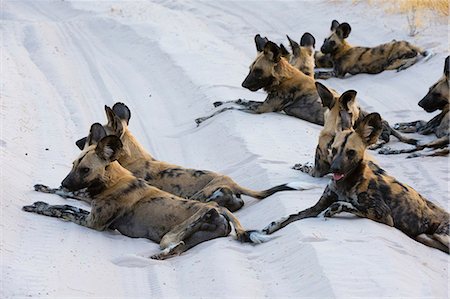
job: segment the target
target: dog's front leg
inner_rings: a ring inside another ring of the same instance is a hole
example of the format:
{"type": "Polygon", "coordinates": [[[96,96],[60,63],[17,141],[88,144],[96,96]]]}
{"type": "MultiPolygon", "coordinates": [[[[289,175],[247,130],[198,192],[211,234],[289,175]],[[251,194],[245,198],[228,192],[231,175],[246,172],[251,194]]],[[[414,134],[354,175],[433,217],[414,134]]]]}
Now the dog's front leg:
{"type": "Polygon", "coordinates": [[[27,212],[30,212],[51,217],[59,218],[68,221],[73,222],[79,225],[87,227],[92,227],[88,223],[87,219],[89,215],[88,211],[71,206],[67,205],[50,205],[44,202],[39,201],[32,204],[33,205],[25,206],[22,209],[27,212]]]}
{"type": "Polygon", "coordinates": [[[331,189],[327,186],[324,192],[318,202],[314,206],[304,210],[296,214],[292,214],[288,216],[272,222],[263,229],[262,231],[267,234],[271,234],[280,229],[295,221],[307,218],[315,217],[332,205],[333,203],[337,201],[338,197],[331,189]]]}
{"type": "Polygon", "coordinates": [[[34,187],[35,191],[44,193],[55,194],[60,196],[66,199],[69,198],[79,200],[87,203],[91,203],[92,199],[89,196],[88,192],[84,189],[72,192],[67,190],[60,186],[59,188],[51,188],[45,185],[41,184],[35,184],[34,187]]]}

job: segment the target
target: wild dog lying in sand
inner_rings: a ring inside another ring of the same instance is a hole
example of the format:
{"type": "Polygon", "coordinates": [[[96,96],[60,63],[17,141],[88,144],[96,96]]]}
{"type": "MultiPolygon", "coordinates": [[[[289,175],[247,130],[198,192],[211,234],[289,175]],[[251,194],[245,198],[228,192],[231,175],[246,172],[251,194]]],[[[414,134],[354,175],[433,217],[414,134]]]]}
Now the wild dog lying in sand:
{"type": "Polygon", "coordinates": [[[263,235],[254,231],[245,231],[235,216],[225,208],[219,206],[215,203],[205,203],[181,198],[151,186],[141,179],[137,178],[129,171],[121,166],[117,161],[122,149],[122,143],[117,136],[105,136],[96,145],[92,145],[84,149],[78,158],[74,161],[72,169],[61,185],[71,191],[87,188],[92,198],[92,208],[90,212],[68,205],[49,205],[43,202],[36,202],[32,205],[22,207],[26,211],[58,218],[100,231],[117,229],[121,234],[134,238],[147,238],[160,244],[161,252],[152,256],[153,259],[165,259],[181,253],[202,242],[229,235],[232,223],[238,240],[242,242],[259,243],[265,240],[263,235]]]}
{"type": "Polygon", "coordinates": [[[380,153],[385,154],[389,154],[412,153],[427,148],[438,149],[429,153],[415,153],[408,156],[408,157],[435,156],[449,155],[449,147],[448,149],[450,132],[449,125],[450,121],[449,108],[449,93],[449,73],[450,55],[445,59],[444,74],[435,84],[430,87],[426,96],[417,104],[426,111],[430,113],[440,109],[442,113],[440,113],[427,122],[423,121],[417,121],[406,123],[397,123],[394,127],[400,131],[406,133],[416,132],[424,135],[433,134],[433,133],[439,138],[431,142],[420,145],[410,149],[392,150],[388,148],[384,148],[380,153]]]}
{"type": "MultiPolygon", "coordinates": [[[[275,186],[265,191],[255,191],[241,186],[234,182],[230,177],[210,171],[185,168],[183,167],[156,160],[143,148],[129,130],[128,125],[131,115],[129,108],[122,103],[116,103],[112,109],[105,105],[105,109],[108,121],[106,125],[94,124],[88,137],[76,142],[80,147],[84,139],[89,147],[92,136],[113,135],[119,137],[123,144],[123,149],[118,157],[118,162],[135,176],[143,179],[151,185],[180,197],[203,202],[215,201],[221,206],[225,207],[232,211],[238,210],[245,204],[240,195],[246,195],[259,199],[263,199],[279,191],[303,190],[313,188],[315,185],[297,182],[275,186]]],[[[64,191],[57,189],[49,189],[41,185],[37,185],[36,190],[64,196],[64,191]]],[[[72,197],[70,193],[65,197],[72,197]]]]}
{"type": "MultiPolygon", "coordinates": [[[[329,89],[321,83],[316,82],[317,91],[322,101],[323,106],[329,108],[325,114],[325,123],[323,128],[320,133],[318,145],[316,149],[314,165],[309,163],[303,164],[296,164],[293,168],[309,174],[315,177],[322,177],[330,172],[329,151],[336,135],[343,130],[351,128],[358,124],[368,113],[360,108],[356,100],[357,91],[353,90],[349,90],[340,95],[335,90],[329,89]]],[[[390,135],[396,136],[402,142],[410,144],[416,144],[418,140],[406,138],[391,128],[387,121],[382,120],[382,129],[377,146],[381,146],[390,141],[390,135]]]]}
{"type": "MultiPolygon", "coordinates": [[[[296,117],[316,124],[323,125],[324,121],[323,114],[325,110],[321,103],[314,84],[314,79],[295,68],[282,56],[281,49],[274,43],[270,41],[265,41],[257,36],[255,41],[258,54],[254,62],[251,64],[249,73],[243,82],[242,86],[252,91],[256,91],[262,88],[269,94],[264,102],[238,100],[229,102],[240,106],[239,108],[231,106],[222,108],[209,116],[202,117],[195,120],[198,125],[208,119],[223,112],[230,110],[237,110],[257,114],[272,112],[279,112],[283,111],[288,115],[296,117]]],[[[215,102],[214,106],[221,106],[225,102],[215,102]]]]}
{"type": "Polygon", "coordinates": [[[306,32],[302,36],[300,40],[300,44],[293,40],[287,35],[286,36],[289,41],[292,50],[292,54],[288,60],[291,65],[298,69],[306,75],[314,78],[315,59],[314,58],[315,50],[314,52],[315,43],[315,39],[310,33],[306,32]]]}
{"type": "Polygon", "coordinates": [[[333,174],[333,178],[326,188],[319,201],[312,207],[274,222],[264,228],[263,232],[270,234],[284,227],[290,223],[304,218],[315,217],[324,212],[324,217],[330,217],[342,212],[348,212],[358,216],[370,219],[397,228],[412,238],[424,244],[449,253],[450,238],[449,231],[449,213],[421,196],[417,191],[393,178],[366,157],[366,148],[377,140],[382,128],[381,116],[375,112],[366,116],[359,124],[355,130],[351,129],[343,130],[337,134],[332,145],[330,170],[333,174]]]}
{"type": "Polygon", "coordinates": [[[422,57],[430,58],[432,54],[405,41],[394,41],[374,47],[353,47],[345,40],[349,35],[351,31],[351,26],[347,23],[340,24],[337,20],[333,20],[331,26],[331,33],[329,37],[325,39],[320,52],[330,55],[333,65],[333,71],[329,72],[320,72],[316,74],[316,78],[325,79],[332,77],[344,78],[347,73],[353,75],[361,73],[377,74],[386,70],[403,70],[413,65],[422,57]]]}
{"type": "Polygon", "coordinates": [[[320,51],[315,51],[314,55],[315,67],[316,68],[333,68],[333,63],[330,54],[324,54],[320,51]]]}

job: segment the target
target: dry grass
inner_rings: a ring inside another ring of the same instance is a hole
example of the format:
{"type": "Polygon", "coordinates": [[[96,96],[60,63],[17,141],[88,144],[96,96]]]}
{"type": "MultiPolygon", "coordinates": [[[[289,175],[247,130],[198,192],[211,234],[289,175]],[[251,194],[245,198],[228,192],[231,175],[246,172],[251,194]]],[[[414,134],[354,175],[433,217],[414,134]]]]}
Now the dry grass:
{"type": "Polygon", "coordinates": [[[416,35],[419,31],[419,29],[430,23],[430,20],[438,18],[444,22],[448,22],[449,10],[449,0],[352,0],[353,4],[366,3],[370,5],[383,8],[388,13],[397,13],[406,15],[408,26],[409,35],[412,36],[416,35]]]}

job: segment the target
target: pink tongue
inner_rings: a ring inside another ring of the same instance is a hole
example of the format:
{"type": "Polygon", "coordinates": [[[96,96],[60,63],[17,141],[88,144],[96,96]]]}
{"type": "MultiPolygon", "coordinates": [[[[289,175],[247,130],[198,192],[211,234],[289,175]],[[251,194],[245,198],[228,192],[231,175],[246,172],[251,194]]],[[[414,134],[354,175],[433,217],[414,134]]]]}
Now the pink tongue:
{"type": "Polygon", "coordinates": [[[343,178],[344,176],[344,174],[337,173],[333,173],[333,177],[335,181],[337,181],[343,178]]]}

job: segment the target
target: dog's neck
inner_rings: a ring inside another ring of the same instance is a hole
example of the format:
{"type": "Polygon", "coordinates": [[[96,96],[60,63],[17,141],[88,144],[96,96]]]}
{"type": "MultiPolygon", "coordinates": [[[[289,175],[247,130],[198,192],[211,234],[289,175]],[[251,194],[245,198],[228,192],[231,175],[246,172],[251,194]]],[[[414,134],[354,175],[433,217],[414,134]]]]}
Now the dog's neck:
{"type": "Polygon", "coordinates": [[[346,54],[352,47],[346,40],[343,40],[342,43],[334,53],[330,53],[330,55],[333,60],[337,60],[346,54]]]}
{"type": "Polygon", "coordinates": [[[113,161],[113,162],[106,166],[104,175],[100,178],[93,181],[90,185],[87,190],[91,197],[95,198],[102,197],[104,192],[108,192],[110,190],[116,185],[122,181],[128,181],[136,179],[132,174],[132,173],[120,165],[117,161],[113,161]]]}
{"type": "Polygon", "coordinates": [[[283,85],[288,84],[292,80],[296,80],[300,77],[304,77],[311,78],[304,74],[296,68],[289,64],[289,63],[285,58],[281,58],[275,67],[275,71],[273,83],[269,87],[264,88],[267,93],[275,92],[284,90],[283,85]]]}
{"type": "Polygon", "coordinates": [[[154,161],[155,159],[141,146],[133,135],[127,130],[124,134],[122,138],[121,138],[124,145],[124,152],[119,159],[119,163],[124,167],[128,169],[127,165],[128,166],[133,164],[137,161],[154,161]]]}

